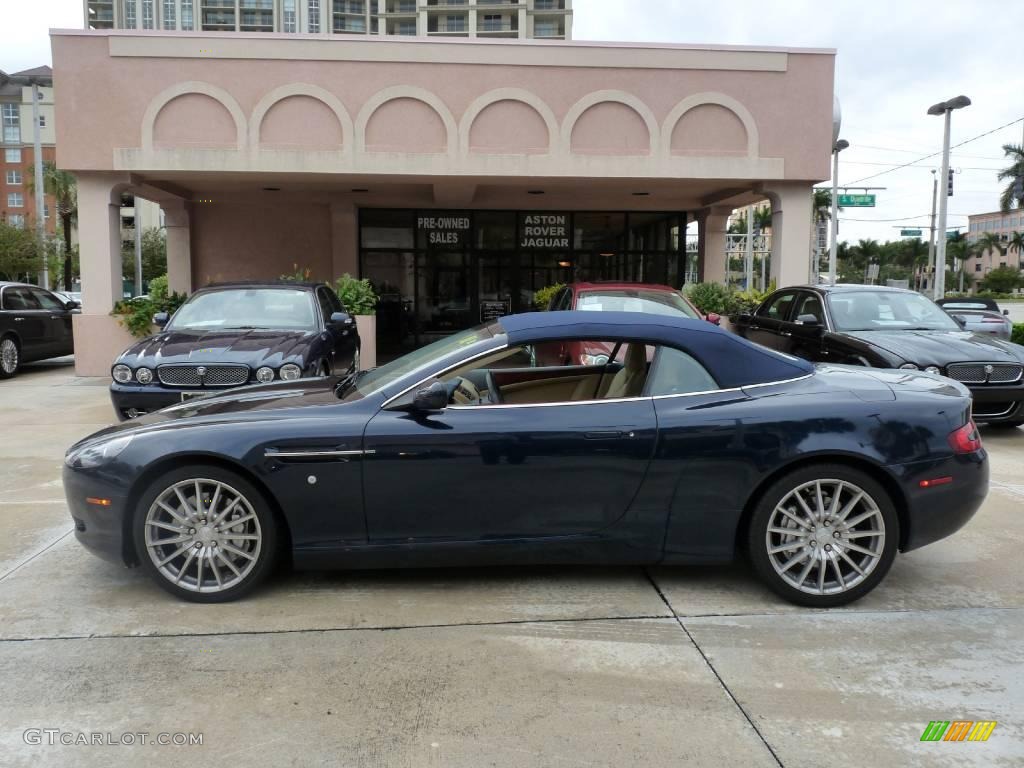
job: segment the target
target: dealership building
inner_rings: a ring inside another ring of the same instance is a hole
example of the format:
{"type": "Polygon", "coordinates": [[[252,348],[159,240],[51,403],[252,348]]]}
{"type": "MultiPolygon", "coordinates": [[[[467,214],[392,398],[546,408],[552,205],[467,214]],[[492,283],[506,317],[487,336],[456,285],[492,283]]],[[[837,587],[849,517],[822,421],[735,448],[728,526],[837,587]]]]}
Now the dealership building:
{"type": "Polygon", "coordinates": [[[319,36],[298,34],[53,30],[58,164],[79,179],[79,232],[84,309],[74,320],[78,373],[102,376],[129,339],[109,312],[121,292],[120,200],[124,192],[155,202],[164,210],[171,288],[186,292],[216,281],[274,278],[301,268],[326,281],[348,273],[370,279],[380,295],[375,347],[398,351],[504,313],[530,310],[536,290],[575,279],[669,283],[724,279],[726,219],[735,207],[767,199],[772,209],[771,277],[781,286],[808,280],[812,229],[811,186],[828,177],[833,133],[834,50],[374,36],[319,36]]]}

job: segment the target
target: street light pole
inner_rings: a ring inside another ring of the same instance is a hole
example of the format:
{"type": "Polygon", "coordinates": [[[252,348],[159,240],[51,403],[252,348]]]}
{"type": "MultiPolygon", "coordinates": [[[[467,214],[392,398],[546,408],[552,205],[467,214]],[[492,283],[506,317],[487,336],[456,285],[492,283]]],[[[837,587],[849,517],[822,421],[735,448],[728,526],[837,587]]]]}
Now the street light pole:
{"type": "MultiPolygon", "coordinates": [[[[942,298],[945,294],[946,248],[947,242],[946,234],[947,224],[948,193],[939,197],[939,208],[938,239],[936,251],[936,261],[935,298],[942,298]]],[[[936,104],[928,109],[928,115],[944,115],[943,156],[941,174],[941,178],[948,181],[949,165],[951,120],[951,114],[953,110],[968,106],[972,103],[968,97],[962,95],[948,101],[936,104]]]]}
{"type": "Polygon", "coordinates": [[[833,159],[831,205],[831,229],[829,265],[829,285],[835,285],[836,279],[837,246],[838,226],[838,174],[839,152],[849,147],[849,142],[840,138],[833,146],[833,159]]]}
{"type": "Polygon", "coordinates": [[[936,230],[936,214],[937,192],[937,172],[934,168],[931,172],[933,176],[933,193],[932,198],[930,234],[928,257],[928,265],[932,268],[933,272],[932,290],[934,298],[941,298],[935,294],[936,284],[934,275],[937,274],[935,254],[936,240],[935,236],[936,230]]]}
{"type": "Polygon", "coordinates": [[[34,153],[34,183],[37,239],[42,257],[42,267],[40,277],[41,286],[45,289],[49,289],[49,276],[45,245],[45,210],[43,180],[43,162],[39,118],[39,103],[40,95],[38,83],[32,82],[32,110],[34,153]]]}

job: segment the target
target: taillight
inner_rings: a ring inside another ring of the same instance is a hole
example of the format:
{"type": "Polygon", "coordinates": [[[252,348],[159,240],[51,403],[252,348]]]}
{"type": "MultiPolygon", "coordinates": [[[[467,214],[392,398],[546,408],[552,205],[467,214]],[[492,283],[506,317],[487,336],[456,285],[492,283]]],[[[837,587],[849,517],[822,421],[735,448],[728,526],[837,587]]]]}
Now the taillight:
{"type": "Polygon", "coordinates": [[[972,420],[948,435],[948,441],[955,454],[966,454],[979,451],[982,447],[982,440],[975,424],[972,420]]]}

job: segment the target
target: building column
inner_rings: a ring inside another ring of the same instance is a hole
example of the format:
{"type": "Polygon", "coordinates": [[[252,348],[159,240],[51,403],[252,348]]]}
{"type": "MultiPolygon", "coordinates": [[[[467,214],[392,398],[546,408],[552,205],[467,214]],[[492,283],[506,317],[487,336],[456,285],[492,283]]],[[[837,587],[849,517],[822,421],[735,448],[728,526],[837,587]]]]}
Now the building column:
{"type": "Polygon", "coordinates": [[[702,282],[716,282],[724,284],[726,280],[726,234],[731,207],[723,206],[714,206],[698,212],[698,258],[702,282]]]}
{"type": "Polygon", "coordinates": [[[349,200],[332,200],[330,204],[330,219],[332,254],[332,273],[329,277],[333,281],[346,273],[359,277],[358,241],[358,216],[356,206],[349,200]]]}
{"type": "Polygon", "coordinates": [[[190,294],[192,289],[191,239],[190,216],[190,207],[187,202],[180,200],[162,203],[161,207],[164,213],[166,238],[168,286],[171,293],[190,294]]]}
{"type": "Polygon", "coordinates": [[[117,173],[77,173],[78,237],[83,304],[82,312],[73,316],[76,374],[83,376],[108,376],[113,359],[131,343],[132,338],[110,314],[115,303],[123,297],[123,272],[121,252],[120,215],[120,196],[129,179],[117,173]]]}
{"type": "Polygon", "coordinates": [[[811,249],[811,237],[813,229],[812,184],[804,182],[789,182],[766,185],[763,191],[772,205],[771,252],[771,279],[778,288],[807,283],[811,249]]]}

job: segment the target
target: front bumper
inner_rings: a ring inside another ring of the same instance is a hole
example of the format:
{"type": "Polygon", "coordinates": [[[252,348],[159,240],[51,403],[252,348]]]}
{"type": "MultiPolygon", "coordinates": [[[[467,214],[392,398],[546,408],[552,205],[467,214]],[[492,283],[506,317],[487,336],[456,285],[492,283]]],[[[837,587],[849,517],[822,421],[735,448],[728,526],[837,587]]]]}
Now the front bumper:
{"type": "Polygon", "coordinates": [[[248,385],[240,385],[236,387],[202,388],[170,387],[160,384],[143,385],[133,384],[120,384],[114,381],[110,386],[110,397],[117,416],[122,421],[156,411],[182,402],[184,397],[196,397],[219,394],[248,385]]]}
{"type": "Polygon", "coordinates": [[[905,552],[927,545],[953,534],[968,522],[982,505],[989,489],[989,464],[987,452],[983,449],[973,454],[958,455],[939,461],[918,462],[900,466],[900,478],[907,506],[907,529],[903,531],[901,550],[905,552]],[[951,482],[926,488],[920,488],[920,481],[951,477],[951,482]]]}
{"type": "Polygon", "coordinates": [[[1024,419],[1024,384],[998,386],[968,386],[972,396],[974,417],[976,422],[994,423],[1024,419]]]}
{"type": "Polygon", "coordinates": [[[115,490],[112,486],[91,472],[85,472],[63,466],[63,484],[68,505],[75,527],[75,536],[89,551],[105,560],[129,566],[136,565],[130,542],[126,538],[127,497],[124,492],[115,490]],[[108,507],[87,500],[88,499],[107,499],[110,503],[108,507]]]}

